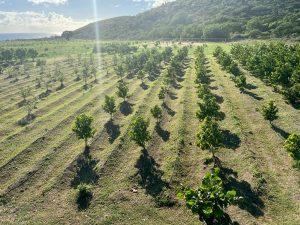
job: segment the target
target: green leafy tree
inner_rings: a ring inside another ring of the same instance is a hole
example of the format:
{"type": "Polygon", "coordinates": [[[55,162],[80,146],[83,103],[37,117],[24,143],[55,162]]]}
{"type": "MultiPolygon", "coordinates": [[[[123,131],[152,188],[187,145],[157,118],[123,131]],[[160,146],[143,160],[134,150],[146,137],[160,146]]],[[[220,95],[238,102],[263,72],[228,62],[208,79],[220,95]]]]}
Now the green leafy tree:
{"type": "Polygon", "coordinates": [[[26,101],[25,108],[27,112],[27,117],[29,121],[33,116],[33,111],[36,107],[38,102],[37,98],[33,98],[31,99],[26,101]]]}
{"type": "Polygon", "coordinates": [[[198,96],[200,99],[204,98],[205,95],[211,96],[212,95],[208,85],[206,84],[201,84],[198,86],[198,90],[197,93],[198,91],[198,96]]]}
{"type": "Polygon", "coordinates": [[[268,104],[263,105],[262,110],[262,112],[264,119],[269,121],[271,125],[271,122],[277,119],[278,119],[278,109],[275,103],[273,102],[275,101],[271,101],[267,103],[268,104]]]}
{"type": "Polygon", "coordinates": [[[144,71],[143,70],[139,70],[137,74],[137,78],[141,80],[143,86],[144,82],[145,76],[146,75],[144,71]]]}
{"type": "Polygon", "coordinates": [[[213,119],[209,117],[206,117],[200,125],[200,129],[196,136],[197,138],[196,144],[199,147],[203,150],[207,150],[211,152],[212,154],[213,159],[215,159],[215,150],[222,146],[223,137],[222,132],[220,128],[218,123],[213,119]]]}
{"type": "Polygon", "coordinates": [[[20,95],[23,99],[24,103],[27,99],[27,96],[28,98],[31,94],[31,90],[32,91],[30,87],[23,88],[23,86],[20,91],[20,95]]]}
{"type": "Polygon", "coordinates": [[[126,83],[124,82],[119,82],[117,87],[118,91],[117,89],[117,96],[124,99],[122,100],[125,102],[127,97],[128,97],[129,88],[128,87],[126,83]]]}
{"type": "Polygon", "coordinates": [[[178,192],[177,197],[185,200],[187,208],[191,210],[193,214],[197,214],[200,220],[206,222],[206,224],[217,224],[224,220],[225,215],[224,210],[226,208],[230,205],[237,203],[240,198],[236,196],[236,190],[225,191],[223,186],[223,182],[219,175],[220,173],[220,169],[216,167],[213,171],[208,173],[203,177],[202,182],[197,189],[193,189],[185,187],[184,186],[180,192],[178,192]]]}
{"type": "Polygon", "coordinates": [[[17,50],[16,48],[15,55],[18,59],[19,59],[21,63],[23,63],[26,57],[27,50],[22,48],[18,48],[17,50]]]}
{"type": "Polygon", "coordinates": [[[164,85],[163,88],[162,86],[159,92],[158,97],[161,101],[162,99],[164,104],[165,101],[165,98],[167,93],[167,89],[164,85]]]}
{"type": "Polygon", "coordinates": [[[153,116],[157,121],[158,124],[159,122],[162,117],[162,109],[157,105],[156,105],[151,109],[151,113],[153,116]]]}
{"type": "Polygon", "coordinates": [[[92,65],[91,69],[91,73],[94,78],[94,81],[96,84],[97,80],[97,69],[95,65],[92,65]]]}
{"type": "Polygon", "coordinates": [[[116,104],[115,99],[112,95],[111,97],[107,95],[105,97],[105,101],[103,106],[102,107],[105,112],[110,114],[112,120],[112,117],[113,113],[117,112],[116,111],[116,104]]]}
{"type": "Polygon", "coordinates": [[[85,61],[82,71],[82,75],[84,82],[84,87],[87,88],[88,86],[87,87],[87,82],[90,76],[90,70],[89,66],[85,61]]]}
{"type": "Polygon", "coordinates": [[[65,76],[57,66],[54,73],[55,79],[56,79],[61,83],[60,87],[63,88],[64,86],[65,76]]]}
{"type": "Polygon", "coordinates": [[[33,62],[38,55],[38,53],[35,49],[31,48],[27,51],[27,56],[32,59],[33,62]]]}
{"type": "Polygon", "coordinates": [[[131,140],[135,141],[135,143],[145,149],[145,143],[150,140],[151,137],[149,131],[147,130],[149,126],[150,123],[149,120],[146,120],[139,116],[137,116],[133,121],[131,124],[129,134],[129,138],[130,136],[131,140]]]}
{"type": "Polygon", "coordinates": [[[297,165],[299,168],[300,164],[300,133],[298,134],[291,134],[286,141],[285,140],[284,147],[285,149],[292,158],[297,161],[297,165]]]}
{"type": "Polygon", "coordinates": [[[94,120],[93,117],[85,114],[80,114],[80,115],[76,117],[75,124],[72,130],[76,135],[78,138],[79,139],[83,139],[85,142],[85,148],[87,148],[88,144],[88,139],[93,137],[96,131],[92,124],[94,120]]]}
{"type": "Polygon", "coordinates": [[[124,67],[121,65],[119,65],[114,68],[115,72],[120,79],[124,79],[123,78],[125,71],[124,67]]]}
{"type": "Polygon", "coordinates": [[[220,108],[215,98],[216,97],[214,97],[210,95],[204,95],[203,100],[201,103],[198,103],[199,107],[199,109],[196,113],[196,117],[201,121],[205,119],[207,117],[211,117],[218,118],[220,114],[219,110],[220,108]]]}
{"type": "Polygon", "coordinates": [[[237,87],[239,88],[241,92],[243,92],[247,85],[246,77],[244,75],[240,75],[238,76],[234,79],[236,87],[237,87]]]}

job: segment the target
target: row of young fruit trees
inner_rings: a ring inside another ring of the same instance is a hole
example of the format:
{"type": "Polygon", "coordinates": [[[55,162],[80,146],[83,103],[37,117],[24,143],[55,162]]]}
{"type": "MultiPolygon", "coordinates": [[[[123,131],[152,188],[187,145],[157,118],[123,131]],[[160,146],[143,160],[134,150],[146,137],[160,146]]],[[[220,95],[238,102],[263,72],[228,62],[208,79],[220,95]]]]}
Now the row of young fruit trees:
{"type": "MultiPolygon", "coordinates": [[[[212,154],[212,158],[214,162],[214,168],[212,172],[205,175],[200,186],[196,189],[184,188],[178,193],[178,197],[185,199],[187,207],[194,213],[199,215],[200,220],[204,220],[208,224],[213,224],[230,219],[223,210],[230,204],[234,204],[243,199],[237,196],[236,190],[224,190],[223,183],[227,179],[222,173],[222,169],[220,161],[215,155],[215,150],[222,146],[223,140],[222,132],[217,121],[222,118],[222,114],[219,110],[220,108],[216,100],[209,87],[210,79],[206,67],[206,61],[203,47],[198,47],[196,53],[197,56],[195,65],[197,78],[195,82],[198,86],[198,96],[201,100],[196,116],[200,121],[200,129],[196,136],[196,144],[203,150],[209,150],[212,154]]],[[[299,68],[300,56],[299,45],[295,46],[288,46],[290,54],[292,51],[294,54],[288,58],[295,64],[290,65],[290,69],[288,74],[282,71],[282,67],[287,67],[287,62],[279,61],[285,59],[286,54],[279,56],[282,58],[275,60],[277,65],[269,74],[265,71],[264,76],[271,75],[272,79],[271,84],[282,85],[282,92],[287,99],[293,104],[299,103],[299,84],[300,72],[299,68]]],[[[231,79],[235,82],[236,87],[243,93],[247,85],[246,77],[241,70],[230,54],[226,53],[221,47],[217,47],[213,54],[217,61],[222,67],[222,68],[232,75],[231,79]]],[[[300,154],[300,133],[290,135],[284,143],[284,147],[288,153],[297,163],[297,167],[299,166],[300,154]]],[[[262,54],[260,49],[255,51],[253,46],[234,45],[231,51],[235,58],[241,60],[248,57],[248,59],[252,57],[256,58],[257,51],[262,54]],[[252,56],[247,49],[252,49],[252,56]]],[[[278,118],[278,109],[274,101],[271,101],[262,106],[262,116],[271,123],[278,118]]],[[[257,73],[264,71],[263,62],[260,64],[256,61],[252,61],[247,64],[247,58],[242,64],[248,68],[256,68],[257,73]],[[257,68],[261,68],[260,72],[257,68]]],[[[268,46],[264,45],[260,46],[256,46],[256,48],[264,48],[271,49],[268,55],[275,54],[271,51],[280,52],[279,48],[285,45],[280,44],[276,45],[271,44],[268,46]]]]}
{"type": "MultiPolygon", "coordinates": [[[[175,54],[172,49],[173,48],[167,47],[155,61],[156,63],[152,65],[146,62],[144,62],[138,66],[145,65],[141,68],[133,67],[136,71],[130,74],[141,80],[141,85],[143,88],[145,75],[148,74],[148,79],[151,80],[155,73],[151,73],[147,72],[147,68],[151,67],[157,70],[162,63],[166,66],[161,74],[163,80],[163,85],[161,86],[157,97],[161,101],[161,105],[155,105],[150,111],[158,126],[163,115],[162,105],[163,105],[172,85],[176,83],[176,79],[179,71],[182,71],[183,65],[188,55],[188,47],[179,48],[175,54]]],[[[150,120],[138,114],[132,121],[129,127],[129,138],[144,150],[145,150],[147,142],[152,138],[149,130],[150,120]]],[[[84,139],[86,148],[88,147],[88,139],[93,138],[96,132],[96,131],[93,125],[94,118],[86,114],[81,114],[76,118],[73,130],[79,139],[84,139]]],[[[84,205],[91,200],[92,194],[92,188],[90,184],[80,183],[77,188],[77,203],[84,205]]],[[[115,97],[106,95],[102,107],[105,113],[110,114],[110,119],[112,122],[114,113],[118,110],[115,97]]],[[[118,82],[116,95],[123,99],[123,104],[129,96],[129,90],[128,85],[124,80],[122,76],[118,82]]],[[[128,74],[128,71],[124,67],[128,64],[123,63],[117,66],[116,72],[121,71],[128,74]]]]}
{"type": "MultiPolygon", "coordinates": [[[[232,47],[231,51],[234,58],[240,59],[242,64],[257,76],[275,86],[280,84],[282,89],[280,92],[289,100],[291,104],[295,104],[299,103],[300,99],[300,45],[288,46],[278,43],[280,44],[274,44],[266,45],[266,44],[251,46],[245,46],[238,44],[232,47]],[[283,47],[286,47],[291,56],[284,53],[283,47]],[[269,65],[268,62],[270,56],[273,63],[269,65]],[[283,71],[283,68],[289,68],[289,72],[283,71]],[[247,58],[250,62],[244,60],[243,56],[247,58]],[[257,55],[261,56],[260,60],[254,60],[260,57],[257,55]],[[264,56],[263,49],[267,52],[264,56]]],[[[214,55],[222,68],[233,75],[232,78],[236,85],[242,92],[247,85],[246,77],[240,69],[230,54],[226,53],[221,47],[217,47],[214,53],[214,55]]],[[[284,147],[290,156],[297,162],[297,166],[299,166],[300,156],[300,134],[292,133],[285,142],[284,147]]],[[[271,100],[267,104],[262,106],[262,113],[264,118],[272,124],[272,121],[278,119],[278,109],[275,102],[271,100]]]]}

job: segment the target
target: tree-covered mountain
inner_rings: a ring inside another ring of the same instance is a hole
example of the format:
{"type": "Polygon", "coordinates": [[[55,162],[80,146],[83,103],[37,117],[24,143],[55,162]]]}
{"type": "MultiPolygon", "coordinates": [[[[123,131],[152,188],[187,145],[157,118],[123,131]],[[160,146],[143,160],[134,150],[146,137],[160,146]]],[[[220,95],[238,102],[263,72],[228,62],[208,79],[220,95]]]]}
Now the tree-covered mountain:
{"type": "Polygon", "coordinates": [[[300,38],[300,0],[177,0],[177,1],[169,3],[134,16],[127,16],[114,18],[92,23],[73,32],[72,37],[79,38],[91,39],[95,38],[95,25],[100,29],[100,39],[134,39],[185,38],[258,38],[283,37],[300,38]]]}

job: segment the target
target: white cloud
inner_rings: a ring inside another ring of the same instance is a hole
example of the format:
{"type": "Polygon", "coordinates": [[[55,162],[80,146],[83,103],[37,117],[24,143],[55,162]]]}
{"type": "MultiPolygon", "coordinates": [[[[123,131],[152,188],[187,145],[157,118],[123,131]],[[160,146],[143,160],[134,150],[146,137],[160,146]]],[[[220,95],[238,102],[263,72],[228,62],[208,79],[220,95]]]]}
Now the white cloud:
{"type": "Polygon", "coordinates": [[[177,0],[132,0],[135,2],[149,2],[149,5],[152,7],[157,7],[162,5],[166,3],[175,1],[177,0]]]}
{"type": "Polygon", "coordinates": [[[48,33],[59,34],[66,30],[73,30],[85,25],[91,21],[76,21],[70,17],[66,17],[63,15],[55,13],[56,12],[44,13],[45,12],[40,13],[31,11],[21,12],[8,12],[0,11],[0,28],[1,32],[6,33],[48,33]]]}
{"type": "Polygon", "coordinates": [[[34,4],[55,4],[57,5],[64,4],[69,0],[28,0],[28,2],[30,2],[34,4]]]}

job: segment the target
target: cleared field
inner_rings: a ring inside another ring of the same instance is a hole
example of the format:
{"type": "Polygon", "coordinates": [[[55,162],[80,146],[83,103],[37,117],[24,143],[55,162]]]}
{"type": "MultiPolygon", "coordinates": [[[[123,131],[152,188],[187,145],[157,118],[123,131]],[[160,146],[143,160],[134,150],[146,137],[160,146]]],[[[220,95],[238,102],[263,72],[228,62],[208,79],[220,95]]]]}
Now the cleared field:
{"type": "MultiPolygon", "coordinates": [[[[171,86],[162,107],[163,111],[161,121],[158,126],[149,109],[161,104],[158,94],[164,82],[163,74],[168,64],[162,64],[155,79],[145,78],[144,85],[135,77],[128,76],[123,79],[128,85],[130,96],[126,102],[116,97],[118,108],[112,119],[101,109],[106,95],[115,95],[119,78],[113,67],[113,54],[103,53],[95,54],[96,62],[99,56],[104,66],[98,68],[96,83],[93,78],[88,79],[89,88],[83,88],[84,80],[76,81],[75,68],[82,70],[83,65],[77,63],[77,54],[82,54],[82,58],[88,59],[95,43],[91,41],[72,41],[68,42],[25,42],[21,43],[13,42],[11,47],[29,47],[33,45],[40,51],[47,52],[44,57],[47,61],[46,71],[54,72],[57,64],[65,75],[64,88],[60,89],[58,80],[52,87],[50,94],[40,99],[34,112],[36,118],[26,126],[22,126],[17,123],[26,116],[26,110],[20,104],[22,98],[19,93],[21,88],[31,86],[33,90],[33,95],[38,96],[45,92],[45,87],[35,88],[35,81],[41,71],[35,67],[30,69],[30,77],[26,78],[21,75],[17,82],[13,82],[4,74],[0,76],[0,223],[5,224],[176,224],[201,224],[196,216],[192,215],[183,202],[175,197],[180,184],[197,187],[205,173],[213,167],[206,163],[211,154],[196,147],[196,134],[199,128],[199,121],[195,116],[199,101],[197,92],[195,64],[195,49],[198,44],[189,46],[188,56],[182,63],[182,74],[177,75],[175,84],[171,86]],[[90,144],[89,152],[87,157],[83,142],[77,139],[72,130],[75,118],[82,112],[93,116],[96,133],[90,144]],[[129,139],[130,123],[137,114],[150,119],[150,128],[151,138],[144,151],[129,139]],[[92,183],[93,197],[88,208],[79,211],[75,198],[76,186],[81,182],[92,183]],[[158,202],[165,195],[169,195],[175,204],[169,207],[159,207],[158,202]],[[73,57],[73,63],[68,62],[66,55],[73,57]]],[[[238,195],[244,198],[237,206],[230,206],[226,211],[236,224],[300,224],[300,172],[283,148],[283,143],[290,133],[300,132],[300,112],[286,103],[280,94],[273,92],[272,87],[266,86],[262,81],[245,71],[249,88],[242,94],[227,73],[220,68],[212,54],[217,45],[222,46],[226,51],[230,51],[230,44],[220,43],[208,43],[205,49],[207,60],[207,68],[210,72],[210,88],[217,100],[225,117],[219,124],[226,135],[226,144],[216,152],[229,181],[226,185],[236,190],[238,195]],[[279,118],[272,127],[261,115],[262,104],[274,99],[279,109],[279,118]]],[[[171,46],[175,55],[181,45],[171,46]]],[[[154,43],[147,43],[147,48],[154,48],[154,43]]],[[[136,43],[140,52],[142,43],[136,43]]],[[[162,44],[160,51],[166,46],[162,44]]]]}

